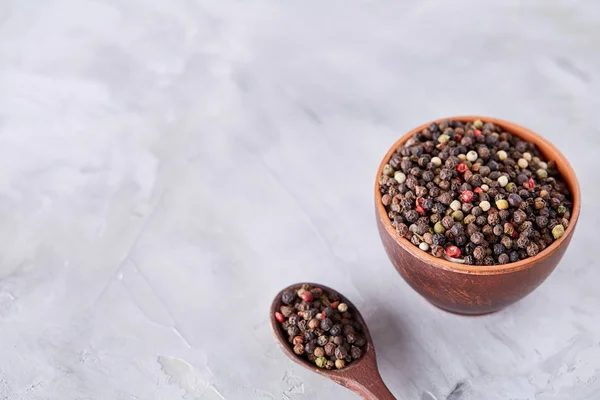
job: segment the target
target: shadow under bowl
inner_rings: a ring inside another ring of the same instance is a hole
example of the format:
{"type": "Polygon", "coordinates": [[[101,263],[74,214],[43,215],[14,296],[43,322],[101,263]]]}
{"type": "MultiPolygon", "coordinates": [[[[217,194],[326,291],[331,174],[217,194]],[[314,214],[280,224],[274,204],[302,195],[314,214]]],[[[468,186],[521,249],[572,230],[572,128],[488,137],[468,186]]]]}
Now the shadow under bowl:
{"type": "Polygon", "coordinates": [[[460,116],[435,120],[413,129],[394,143],[382,160],[377,173],[375,185],[375,203],[377,224],[380,236],[388,256],[399,273],[411,287],[437,307],[454,313],[473,315],[485,314],[497,311],[525,297],[535,289],[551,274],[562,258],[570,242],[580,214],[581,196],[577,178],[571,166],[563,154],[548,141],[530,130],[510,122],[493,118],[478,116],[460,116]],[[388,163],[395,150],[411,138],[413,134],[427,127],[433,122],[438,123],[447,119],[472,122],[478,119],[498,125],[505,131],[536,145],[546,160],[554,160],[562,179],[570,189],[573,205],[569,225],[562,237],[535,256],[510,264],[489,266],[478,266],[455,263],[435,257],[421,250],[406,239],[397,234],[381,201],[382,196],[379,190],[378,179],[382,172],[384,165],[388,163]]]}

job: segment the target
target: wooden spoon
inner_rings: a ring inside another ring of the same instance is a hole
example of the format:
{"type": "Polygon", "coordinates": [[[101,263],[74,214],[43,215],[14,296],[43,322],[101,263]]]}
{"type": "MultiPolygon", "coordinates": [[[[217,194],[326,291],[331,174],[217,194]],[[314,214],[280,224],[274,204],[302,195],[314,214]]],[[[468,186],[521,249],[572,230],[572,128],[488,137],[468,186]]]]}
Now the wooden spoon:
{"type": "Polygon", "coordinates": [[[366,344],[363,348],[363,354],[361,358],[352,362],[345,368],[338,370],[333,370],[322,369],[305,359],[295,354],[287,338],[275,316],[275,312],[280,310],[282,304],[281,295],[286,290],[296,290],[301,287],[302,283],[289,286],[278,293],[272,303],[270,310],[270,319],[273,332],[285,354],[295,362],[310,370],[330,379],[360,395],[363,399],[372,400],[396,400],[383,381],[379,372],[376,359],[375,350],[367,325],[356,307],[344,296],[338,292],[320,284],[308,283],[312,286],[321,288],[326,291],[335,292],[339,294],[343,302],[348,305],[355,319],[361,323],[366,344]]]}

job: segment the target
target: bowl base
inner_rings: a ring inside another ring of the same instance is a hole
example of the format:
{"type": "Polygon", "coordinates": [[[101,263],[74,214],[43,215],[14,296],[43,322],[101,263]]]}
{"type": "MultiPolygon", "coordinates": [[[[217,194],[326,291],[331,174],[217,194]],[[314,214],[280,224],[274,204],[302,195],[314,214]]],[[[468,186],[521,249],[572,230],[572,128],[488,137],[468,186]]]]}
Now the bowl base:
{"type": "Polygon", "coordinates": [[[428,300],[427,300],[430,304],[441,310],[455,315],[469,317],[475,317],[489,315],[497,312],[501,310],[501,309],[494,310],[463,312],[447,308],[434,303],[428,300]]]}

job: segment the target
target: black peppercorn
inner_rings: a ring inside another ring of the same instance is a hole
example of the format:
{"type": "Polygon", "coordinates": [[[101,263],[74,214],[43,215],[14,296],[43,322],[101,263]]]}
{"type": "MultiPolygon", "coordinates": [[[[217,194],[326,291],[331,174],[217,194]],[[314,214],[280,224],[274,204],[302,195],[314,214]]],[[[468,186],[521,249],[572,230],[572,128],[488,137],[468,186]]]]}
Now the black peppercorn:
{"type": "Polygon", "coordinates": [[[466,236],[467,235],[461,234],[457,236],[456,236],[454,240],[456,245],[461,247],[465,245],[466,244],[468,240],[466,236]]]}
{"type": "Polygon", "coordinates": [[[515,207],[519,207],[520,205],[523,201],[521,197],[518,194],[514,193],[510,193],[508,196],[507,200],[510,206],[515,207]]]}
{"type": "Polygon", "coordinates": [[[519,261],[519,255],[517,251],[512,251],[509,255],[510,259],[510,263],[519,261]]]}
{"type": "Polygon", "coordinates": [[[346,342],[350,344],[354,344],[356,340],[356,335],[354,333],[350,333],[346,335],[346,342]]]}
{"type": "Polygon", "coordinates": [[[478,246],[474,249],[473,253],[473,257],[476,259],[474,260],[482,260],[486,256],[486,252],[484,247],[482,246],[478,246]]]}
{"type": "Polygon", "coordinates": [[[513,243],[512,239],[508,236],[503,236],[501,239],[501,243],[505,248],[509,249],[512,247],[513,243]]]}
{"type": "Polygon", "coordinates": [[[526,250],[529,257],[532,257],[538,254],[539,250],[539,248],[537,244],[535,243],[531,243],[527,246],[526,250]]]}
{"type": "Polygon", "coordinates": [[[513,214],[513,219],[515,223],[520,225],[521,224],[526,221],[527,217],[527,215],[524,211],[520,210],[516,210],[513,214]]]}
{"type": "Polygon", "coordinates": [[[345,347],[341,345],[336,348],[334,354],[335,352],[335,357],[338,359],[343,359],[348,355],[348,351],[345,347]]]}
{"type": "Polygon", "coordinates": [[[493,253],[497,256],[506,252],[506,249],[504,245],[500,243],[496,243],[493,247],[493,253]]]}
{"type": "Polygon", "coordinates": [[[326,318],[322,320],[321,319],[320,328],[324,331],[328,331],[332,328],[333,324],[332,320],[330,318],[326,318]]]}
{"type": "Polygon", "coordinates": [[[447,229],[447,230],[452,228],[455,223],[454,219],[450,216],[445,216],[447,217],[442,218],[441,222],[444,228],[447,229]]]}
{"type": "Polygon", "coordinates": [[[288,305],[292,304],[295,298],[295,294],[294,292],[290,290],[283,291],[281,299],[284,304],[288,305]]]}
{"type": "Polygon", "coordinates": [[[298,335],[300,332],[299,328],[295,325],[291,325],[287,328],[287,332],[288,336],[293,336],[291,337],[298,335]]]}
{"type": "Polygon", "coordinates": [[[530,242],[528,238],[524,235],[520,235],[516,242],[517,247],[521,249],[525,249],[529,244],[530,242]]]}
{"type": "Polygon", "coordinates": [[[336,324],[337,325],[335,325],[329,329],[329,333],[333,336],[337,336],[341,334],[342,332],[342,328],[341,326],[336,324]]]}
{"type": "Polygon", "coordinates": [[[446,237],[442,234],[441,234],[435,233],[437,234],[433,234],[432,240],[432,244],[436,246],[443,246],[446,242],[446,237]]]}
{"type": "Polygon", "coordinates": [[[470,235],[470,241],[477,245],[482,244],[485,238],[483,234],[479,232],[474,232],[474,233],[470,235]]]}
{"type": "Polygon", "coordinates": [[[507,264],[510,260],[509,255],[504,253],[505,254],[500,254],[498,257],[498,262],[501,264],[507,264]]]}
{"type": "Polygon", "coordinates": [[[406,210],[404,214],[404,218],[405,218],[407,222],[412,223],[416,222],[419,217],[419,214],[414,210],[406,210]]]}
{"type": "Polygon", "coordinates": [[[493,234],[497,236],[501,236],[504,232],[503,226],[499,224],[498,224],[493,227],[493,234]]]}
{"type": "Polygon", "coordinates": [[[476,217],[482,216],[481,215],[483,214],[483,210],[478,206],[474,206],[470,213],[476,217]]]}
{"type": "Polygon", "coordinates": [[[310,342],[305,345],[305,353],[309,354],[313,354],[316,347],[316,344],[312,342],[310,342]]]}

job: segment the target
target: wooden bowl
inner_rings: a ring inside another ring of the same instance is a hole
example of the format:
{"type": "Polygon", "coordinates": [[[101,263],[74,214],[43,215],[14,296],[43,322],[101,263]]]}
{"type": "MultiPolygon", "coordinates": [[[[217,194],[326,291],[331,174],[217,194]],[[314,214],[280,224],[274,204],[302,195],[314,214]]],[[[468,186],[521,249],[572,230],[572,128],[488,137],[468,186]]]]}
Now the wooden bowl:
{"type": "Polygon", "coordinates": [[[510,264],[489,266],[477,266],[454,263],[435,257],[421,250],[406,239],[397,234],[381,201],[382,196],[379,191],[378,179],[382,172],[384,166],[390,159],[396,149],[404,144],[414,133],[427,127],[433,122],[439,123],[447,118],[429,122],[412,130],[394,143],[384,157],[378,169],[375,185],[375,205],[378,229],[385,249],[394,266],[410,286],[434,305],[450,312],[475,315],[495,312],[523,298],[534,290],[550,275],[562,258],[570,242],[580,214],[581,198],[579,186],[575,173],[564,155],[548,141],[529,130],[513,123],[493,118],[477,116],[459,116],[448,119],[470,122],[478,119],[498,125],[504,130],[527,141],[535,143],[546,160],[554,160],[563,179],[571,191],[573,206],[569,225],[562,237],[535,256],[510,264]]]}

